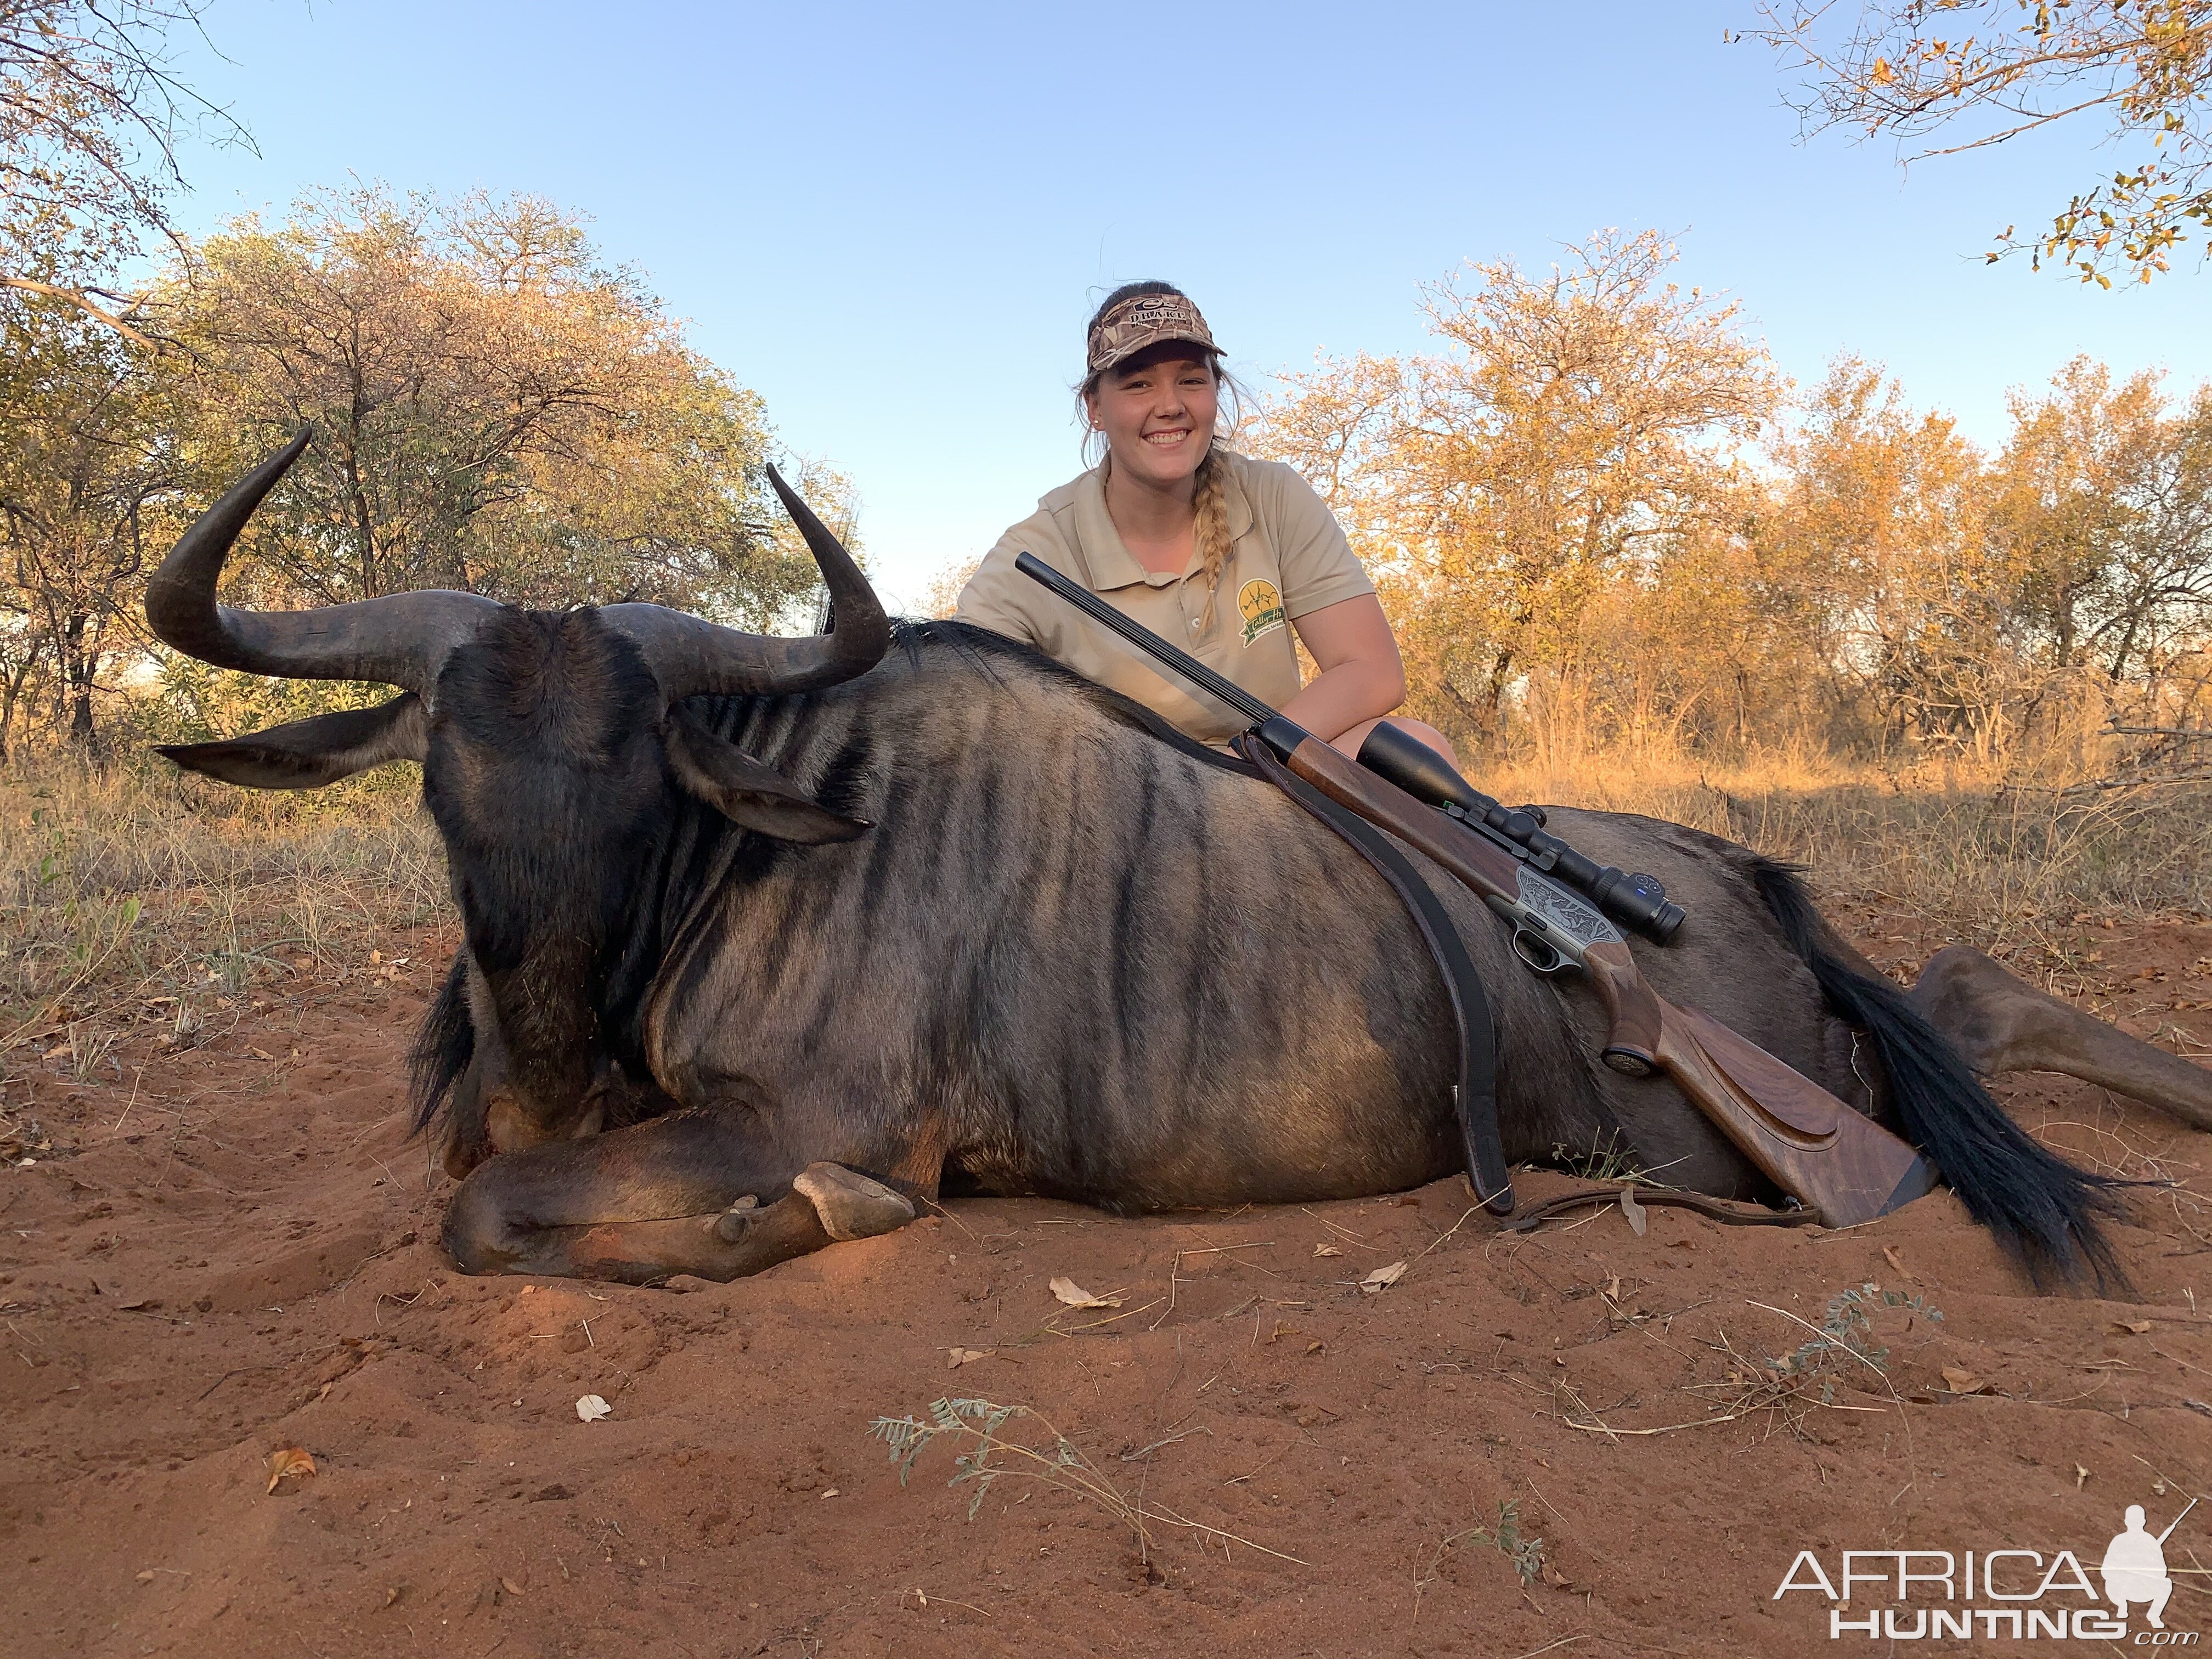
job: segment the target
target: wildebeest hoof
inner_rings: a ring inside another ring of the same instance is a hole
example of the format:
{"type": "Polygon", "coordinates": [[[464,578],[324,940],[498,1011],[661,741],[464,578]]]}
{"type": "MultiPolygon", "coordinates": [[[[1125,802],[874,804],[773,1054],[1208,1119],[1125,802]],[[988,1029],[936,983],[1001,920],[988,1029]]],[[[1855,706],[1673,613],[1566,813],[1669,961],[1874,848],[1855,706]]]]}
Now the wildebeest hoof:
{"type": "Polygon", "coordinates": [[[884,1185],[835,1164],[819,1163],[809,1166],[793,1181],[793,1188],[812,1202],[823,1228],[834,1241],[846,1242],[881,1235],[898,1229],[914,1219],[915,1212],[911,1202],[884,1185]]]}
{"type": "Polygon", "coordinates": [[[757,1198],[750,1194],[738,1198],[725,1212],[708,1218],[708,1228],[723,1243],[734,1243],[739,1241],[749,1229],[752,1221],[760,1213],[757,1198]]]}

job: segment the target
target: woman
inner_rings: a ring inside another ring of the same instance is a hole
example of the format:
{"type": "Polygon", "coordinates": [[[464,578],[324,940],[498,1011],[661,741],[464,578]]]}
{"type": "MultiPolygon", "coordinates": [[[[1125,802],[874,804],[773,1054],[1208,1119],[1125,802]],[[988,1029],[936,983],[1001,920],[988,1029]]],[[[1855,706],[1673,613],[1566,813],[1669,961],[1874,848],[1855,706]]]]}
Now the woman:
{"type": "MultiPolygon", "coordinates": [[[[1088,325],[1086,374],[1079,389],[1087,447],[1102,451],[1097,465],[1040,500],[1038,513],[1007,531],[960,593],[956,616],[1026,642],[1090,678],[1147,705],[1190,736],[1218,744],[1245,727],[1240,715],[1176,679],[1015,569],[1016,555],[1027,550],[1347,754],[1406,696],[1406,679],[1396,644],[1372,586],[1327,507],[1291,468],[1231,453],[1218,424],[1224,391],[1236,397],[1205,320],[1186,295],[1164,282],[1128,283],[1108,296],[1088,325]],[[1292,630],[1320,671],[1302,690],[1292,630]]],[[[1392,721],[1457,763],[1444,738],[1421,721],[1392,721]]]]}

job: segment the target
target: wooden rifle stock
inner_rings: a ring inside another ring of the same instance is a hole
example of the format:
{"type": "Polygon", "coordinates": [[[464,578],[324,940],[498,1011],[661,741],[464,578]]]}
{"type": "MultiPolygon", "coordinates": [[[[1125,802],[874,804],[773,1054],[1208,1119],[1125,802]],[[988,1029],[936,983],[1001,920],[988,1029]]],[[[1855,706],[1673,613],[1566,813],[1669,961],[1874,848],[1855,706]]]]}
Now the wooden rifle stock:
{"type": "MultiPolygon", "coordinates": [[[[1644,979],[1624,941],[1587,945],[1581,960],[1608,1020],[1603,1054],[1609,1066],[1636,1076],[1660,1070],[1778,1187],[1817,1211],[1829,1227],[1850,1226],[1887,1212],[1929,1190],[1938,1176],[1934,1165],[1913,1148],[1778,1059],[1703,1013],[1667,1003],[1644,979]]],[[[1520,867],[1511,855],[1279,717],[1261,730],[1292,773],[1436,861],[1480,897],[1517,898],[1520,867]]]]}

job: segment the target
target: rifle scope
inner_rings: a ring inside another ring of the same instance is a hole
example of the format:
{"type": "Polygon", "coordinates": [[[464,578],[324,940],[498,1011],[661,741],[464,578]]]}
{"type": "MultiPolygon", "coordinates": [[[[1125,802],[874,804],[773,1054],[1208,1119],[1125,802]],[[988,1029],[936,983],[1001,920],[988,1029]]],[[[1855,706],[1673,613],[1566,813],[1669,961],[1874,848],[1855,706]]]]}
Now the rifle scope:
{"type": "Polygon", "coordinates": [[[1686,917],[1683,908],[1667,899],[1664,886],[1651,876],[1597,865],[1563,841],[1544,833],[1542,815],[1530,809],[1510,809],[1475,789],[1433,750],[1387,721],[1376,726],[1359,748],[1358,762],[1417,798],[1513,843],[1530,866],[1577,887],[1609,916],[1662,944],[1668,942],[1686,917]]]}

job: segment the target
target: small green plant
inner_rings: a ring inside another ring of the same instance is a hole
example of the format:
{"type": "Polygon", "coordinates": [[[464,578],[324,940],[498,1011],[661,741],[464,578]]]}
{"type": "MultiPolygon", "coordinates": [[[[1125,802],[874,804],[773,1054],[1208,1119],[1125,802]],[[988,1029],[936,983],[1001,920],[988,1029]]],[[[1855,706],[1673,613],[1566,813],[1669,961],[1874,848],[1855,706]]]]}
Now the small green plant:
{"type": "Polygon", "coordinates": [[[1042,1417],[1024,1407],[1002,1405],[980,1398],[939,1399],[927,1408],[928,1419],[878,1417],[869,1425],[869,1435],[884,1440],[904,1486],[919,1456],[935,1441],[946,1437],[970,1447],[955,1458],[957,1472],[948,1484],[975,1483],[968,1516],[975,1519],[992,1485],[1003,1474],[1017,1474],[1095,1498],[1121,1515],[1144,1540],[1141,1517],[1088,1459],[1042,1417]],[[1029,1419],[1041,1425],[1051,1438],[1048,1449],[1002,1437],[1001,1430],[1015,1419],[1029,1419]]]}
{"type": "Polygon", "coordinates": [[[1523,1536],[1516,1499],[1501,1501],[1495,1528],[1479,1524],[1444,1537],[1437,1545],[1425,1578],[1417,1574],[1417,1589],[1432,1582],[1445,1553],[1455,1545],[1468,1542],[1488,1545],[1510,1560],[1524,1586],[1534,1584],[1540,1577],[1546,1561],[1546,1541],[1542,1537],[1523,1536]]]}
{"type": "Polygon", "coordinates": [[[1920,1294],[1882,1290],[1871,1281],[1856,1287],[1847,1287],[1829,1301],[1819,1328],[1787,1357],[1765,1359],[1765,1366],[1779,1377],[1821,1379],[1821,1404],[1832,1404],[1844,1361],[1850,1360],[1885,1375],[1889,1349],[1876,1343],[1872,1313],[1885,1310],[1905,1308],[1914,1316],[1941,1323],[1945,1316],[1920,1294]]]}
{"type": "Polygon", "coordinates": [[[1534,1584],[1540,1576],[1545,1558],[1546,1540],[1540,1537],[1522,1536],[1516,1499],[1500,1503],[1498,1522],[1494,1532],[1478,1526],[1469,1534],[1478,1541],[1487,1542],[1511,1562],[1523,1585],[1534,1584]]]}

